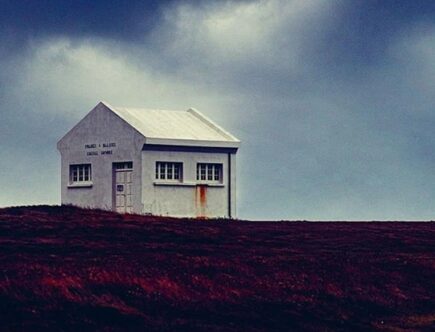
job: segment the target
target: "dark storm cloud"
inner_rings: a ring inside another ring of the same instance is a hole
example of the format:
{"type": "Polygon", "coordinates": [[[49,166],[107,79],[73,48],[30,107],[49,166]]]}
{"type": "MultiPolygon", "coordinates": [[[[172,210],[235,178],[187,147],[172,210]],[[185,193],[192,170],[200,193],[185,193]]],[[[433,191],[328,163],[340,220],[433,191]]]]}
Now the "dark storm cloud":
{"type": "Polygon", "coordinates": [[[16,46],[20,46],[30,39],[54,36],[85,37],[97,37],[113,39],[124,41],[142,41],[147,34],[161,19],[162,9],[173,4],[188,3],[198,6],[206,5],[207,1],[197,0],[182,1],[168,0],[145,1],[141,0],[113,0],[109,1],[101,0],[90,1],[84,0],[22,0],[18,1],[10,0],[0,0],[0,35],[16,46]]]}
{"type": "Polygon", "coordinates": [[[322,37],[312,44],[312,54],[325,66],[333,66],[336,75],[349,75],[349,70],[353,70],[353,75],[366,70],[366,66],[381,64],[386,60],[386,53],[390,44],[399,35],[418,29],[422,31],[435,23],[435,2],[423,0],[366,0],[362,1],[340,1],[340,6],[344,11],[336,14],[336,24],[329,27],[323,27],[322,37]]]}
{"type": "MultiPolygon", "coordinates": [[[[24,0],[20,1],[0,0],[0,37],[8,44],[3,44],[4,50],[13,50],[24,45],[30,40],[55,36],[67,36],[73,38],[98,37],[127,42],[143,42],[151,30],[161,22],[162,10],[174,4],[178,5],[186,3],[196,6],[211,6],[215,2],[197,0],[181,1],[170,0],[150,1],[133,0],[129,1],[104,1],[66,0],[62,1],[48,0],[24,0]]],[[[428,1],[388,0],[381,1],[377,0],[357,1],[352,2],[340,0],[337,7],[343,9],[345,13],[329,13],[336,16],[337,24],[325,27],[314,22],[306,29],[311,30],[313,39],[318,34],[318,39],[310,40],[312,54],[322,60],[324,64],[344,64],[348,63],[369,64],[377,61],[382,57],[389,40],[409,26],[418,23],[433,23],[435,19],[435,2],[428,1]]],[[[230,1],[217,1],[222,3],[230,1]]]]}
{"type": "Polygon", "coordinates": [[[178,109],[193,106],[204,111],[242,139],[243,143],[239,156],[240,173],[238,191],[240,195],[238,204],[241,217],[259,218],[352,219],[430,218],[435,212],[433,205],[435,176],[433,172],[435,136],[432,129],[434,125],[435,44],[434,3],[426,1],[271,0],[239,2],[221,1],[124,1],[1,1],[0,22],[1,53],[9,55],[0,59],[0,139],[2,143],[0,169],[9,171],[0,177],[3,186],[11,189],[0,194],[0,206],[26,202],[58,203],[58,184],[52,174],[56,173],[58,156],[55,150],[55,142],[101,98],[119,105],[178,109]],[[31,193],[38,187],[37,198],[31,193]]]}
{"type": "Polygon", "coordinates": [[[15,47],[22,47],[28,40],[55,36],[86,37],[96,37],[110,38],[130,41],[143,38],[146,33],[156,24],[160,15],[160,8],[172,1],[98,1],[68,0],[64,1],[44,0],[35,1],[31,0],[15,1],[2,0],[0,4],[1,37],[15,47]]]}

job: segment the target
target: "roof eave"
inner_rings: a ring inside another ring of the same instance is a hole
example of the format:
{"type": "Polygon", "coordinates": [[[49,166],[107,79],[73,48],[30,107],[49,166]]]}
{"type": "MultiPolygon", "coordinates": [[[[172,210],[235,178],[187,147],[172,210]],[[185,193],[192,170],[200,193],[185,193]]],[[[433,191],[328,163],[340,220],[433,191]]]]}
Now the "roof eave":
{"type": "Polygon", "coordinates": [[[223,141],[201,140],[177,139],[153,138],[147,137],[145,144],[156,145],[179,146],[186,146],[209,147],[217,147],[230,148],[234,148],[238,149],[240,146],[240,141],[223,141]]]}
{"type": "Polygon", "coordinates": [[[214,130],[216,131],[225,137],[232,141],[241,142],[235,136],[230,133],[210,119],[196,109],[191,107],[186,111],[191,114],[201,121],[206,124],[214,130]]]}

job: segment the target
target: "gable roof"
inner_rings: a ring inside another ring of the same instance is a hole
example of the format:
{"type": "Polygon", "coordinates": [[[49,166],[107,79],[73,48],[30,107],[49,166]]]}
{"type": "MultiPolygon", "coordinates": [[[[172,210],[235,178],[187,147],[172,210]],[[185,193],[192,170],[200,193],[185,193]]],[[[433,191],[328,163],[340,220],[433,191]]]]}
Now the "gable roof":
{"type": "Polygon", "coordinates": [[[117,115],[144,136],[147,144],[174,145],[206,146],[239,147],[240,141],[235,137],[193,108],[184,111],[162,110],[134,108],[114,107],[105,102],[100,102],[106,107],[117,115]]]}

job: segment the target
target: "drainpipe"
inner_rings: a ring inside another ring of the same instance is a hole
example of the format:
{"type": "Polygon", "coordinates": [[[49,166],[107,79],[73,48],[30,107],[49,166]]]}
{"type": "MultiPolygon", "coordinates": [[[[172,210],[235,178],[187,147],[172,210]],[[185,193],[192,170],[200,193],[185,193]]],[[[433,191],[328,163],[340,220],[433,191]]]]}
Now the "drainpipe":
{"type": "Polygon", "coordinates": [[[231,198],[231,153],[228,153],[228,213],[229,219],[232,219],[231,198]]]}

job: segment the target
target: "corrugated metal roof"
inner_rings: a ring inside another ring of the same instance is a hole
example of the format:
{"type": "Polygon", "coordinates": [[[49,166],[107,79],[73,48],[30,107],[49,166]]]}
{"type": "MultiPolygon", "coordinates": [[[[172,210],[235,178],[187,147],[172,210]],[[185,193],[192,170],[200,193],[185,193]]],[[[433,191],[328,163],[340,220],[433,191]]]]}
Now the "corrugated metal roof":
{"type": "Polygon", "coordinates": [[[151,143],[152,139],[163,143],[168,140],[197,141],[226,142],[232,145],[238,145],[239,140],[196,110],[190,109],[184,111],[162,110],[135,108],[114,107],[106,103],[102,103],[107,107],[141,133],[151,143]]]}

